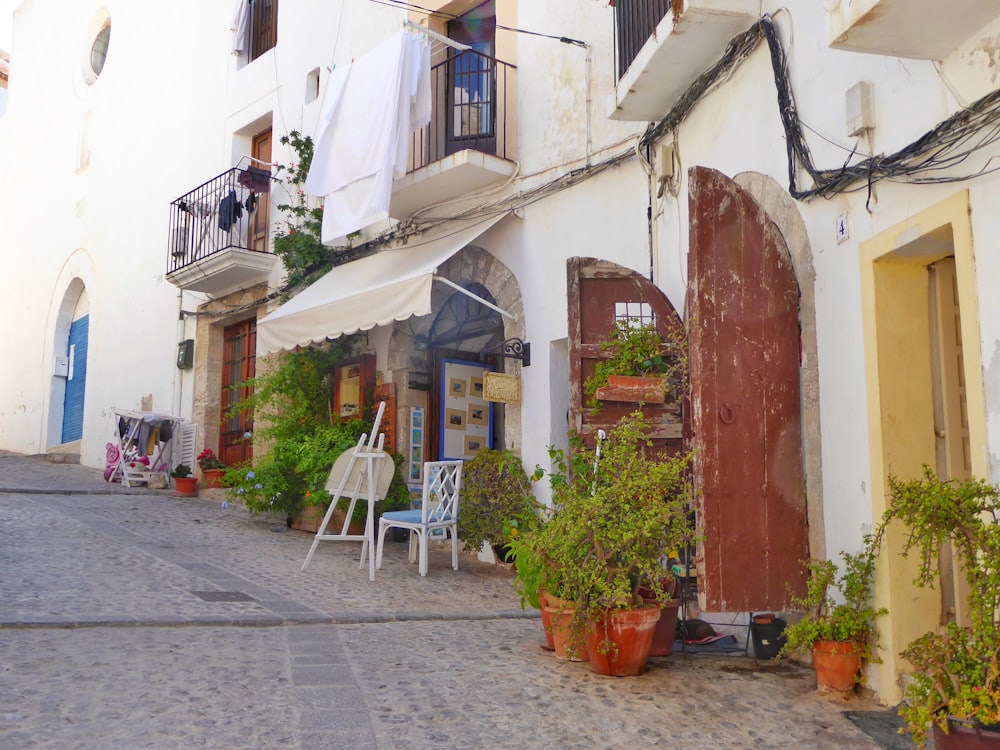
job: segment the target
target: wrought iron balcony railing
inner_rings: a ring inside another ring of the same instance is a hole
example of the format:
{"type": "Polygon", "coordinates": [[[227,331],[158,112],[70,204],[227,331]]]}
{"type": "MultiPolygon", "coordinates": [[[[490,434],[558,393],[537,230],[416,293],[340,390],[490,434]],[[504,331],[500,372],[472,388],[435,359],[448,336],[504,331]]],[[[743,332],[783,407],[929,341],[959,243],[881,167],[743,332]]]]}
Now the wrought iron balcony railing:
{"type": "Polygon", "coordinates": [[[471,149],[504,158],[512,158],[512,137],[508,142],[508,124],[513,128],[513,102],[516,90],[516,67],[487,55],[469,50],[452,55],[446,60],[433,66],[431,72],[432,110],[431,123],[412,134],[409,170],[413,171],[465,149],[471,149]]]}
{"type": "Polygon", "coordinates": [[[624,75],[642,47],[651,36],[659,23],[671,9],[671,0],[617,0],[615,7],[615,36],[617,51],[617,63],[616,76],[619,80],[624,75]]]}
{"type": "Polygon", "coordinates": [[[233,248],[261,252],[269,252],[268,234],[269,230],[268,212],[271,177],[269,170],[250,168],[233,168],[204,183],[171,203],[168,244],[168,274],[229,248],[233,248]]]}

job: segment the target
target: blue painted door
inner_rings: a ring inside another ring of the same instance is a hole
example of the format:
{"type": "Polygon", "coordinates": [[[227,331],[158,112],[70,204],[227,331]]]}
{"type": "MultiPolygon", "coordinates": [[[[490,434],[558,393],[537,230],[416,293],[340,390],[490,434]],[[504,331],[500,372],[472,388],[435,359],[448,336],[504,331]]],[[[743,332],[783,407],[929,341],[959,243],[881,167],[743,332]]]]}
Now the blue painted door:
{"type": "Polygon", "coordinates": [[[85,315],[72,323],[70,328],[68,353],[69,367],[64,399],[64,410],[61,442],[65,443],[81,439],[82,435],[89,329],[89,315],[85,315]]]}

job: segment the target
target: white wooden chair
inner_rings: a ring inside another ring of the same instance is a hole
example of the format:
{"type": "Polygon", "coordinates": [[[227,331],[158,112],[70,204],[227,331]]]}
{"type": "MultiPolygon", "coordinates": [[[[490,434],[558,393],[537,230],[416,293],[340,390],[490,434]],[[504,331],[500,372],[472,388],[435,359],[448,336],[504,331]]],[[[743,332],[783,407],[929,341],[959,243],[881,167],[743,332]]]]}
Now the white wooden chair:
{"type": "Polygon", "coordinates": [[[428,566],[428,546],[431,538],[447,534],[451,536],[452,550],[452,568],[458,570],[458,545],[457,522],[463,460],[426,462],[423,467],[423,490],[419,509],[384,512],[380,519],[375,568],[380,569],[386,531],[392,527],[408,529],[410,533],[409,560],[412,564],[419,552],[419,574],[425,577],[428,566]]]}

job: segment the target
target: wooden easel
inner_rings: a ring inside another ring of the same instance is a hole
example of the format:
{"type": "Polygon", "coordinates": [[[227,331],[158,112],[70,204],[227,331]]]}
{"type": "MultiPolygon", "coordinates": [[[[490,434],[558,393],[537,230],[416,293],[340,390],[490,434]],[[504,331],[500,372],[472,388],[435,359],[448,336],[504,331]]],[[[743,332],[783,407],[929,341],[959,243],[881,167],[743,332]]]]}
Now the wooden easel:
{"type": "Polygon", "coordinates": [[[333,465],[327,487],[339,476],[339,482],[332,494],[330,505],[319,527],[301,570],[306,569],[320,541],[359,541],[363,543],[359,567],[363,567],[367,555],[369,562],[370,581],[375,580],[374,531],[375,502],[379,499],[380,490],[384,494],[393,473],[385,474],[385,466],[392,466],[391,458],[383,449],[385,434],[378,431],[386,404],[381,401],[370,435],[362,435],[356,447],[342,454],[333,465]],[[367,501],[368,509],[364,533],[360,535],[348,533],[350,522],[358,499],[367,501]],[[346,517],[339,533],[325,533],[339,499],[350,496],[346,517]],[[349,495],[345,495],[345,490],[348,486],[352,487],[349,495]]]}

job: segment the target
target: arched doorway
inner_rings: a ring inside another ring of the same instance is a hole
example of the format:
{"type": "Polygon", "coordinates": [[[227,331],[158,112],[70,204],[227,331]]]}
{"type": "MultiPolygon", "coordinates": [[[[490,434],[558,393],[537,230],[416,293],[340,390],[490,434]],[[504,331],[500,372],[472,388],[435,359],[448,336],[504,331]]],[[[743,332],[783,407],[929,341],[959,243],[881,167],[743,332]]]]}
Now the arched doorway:
{"type": "Polygon", "coordinates": [[[53,339],[53,354],[55,363],[50,387],[50,409],[47,434],[47,448],[82,440],[86,387],[89,343],[90,303],[86,288],[81,278],[74,278],[68,286],[59,309],[53,339]]]}
{"type": "MultiPolygon", "coordinates": [[[[432,393],[428,436],[438,459],[470,458],[482,448],[504,447],[504,410],[483,399],[483,372],[502,369],[502,363],[495,354],[504,339],[504,317],[497,311],[466,294],[455,292],[444,300],[433,319],[428,334],[427,343],[432,365],[432,393]]],[[[484,286],[475,281],[463,285],[469,292],[494,305],[496,301],[484,286]]]]}

